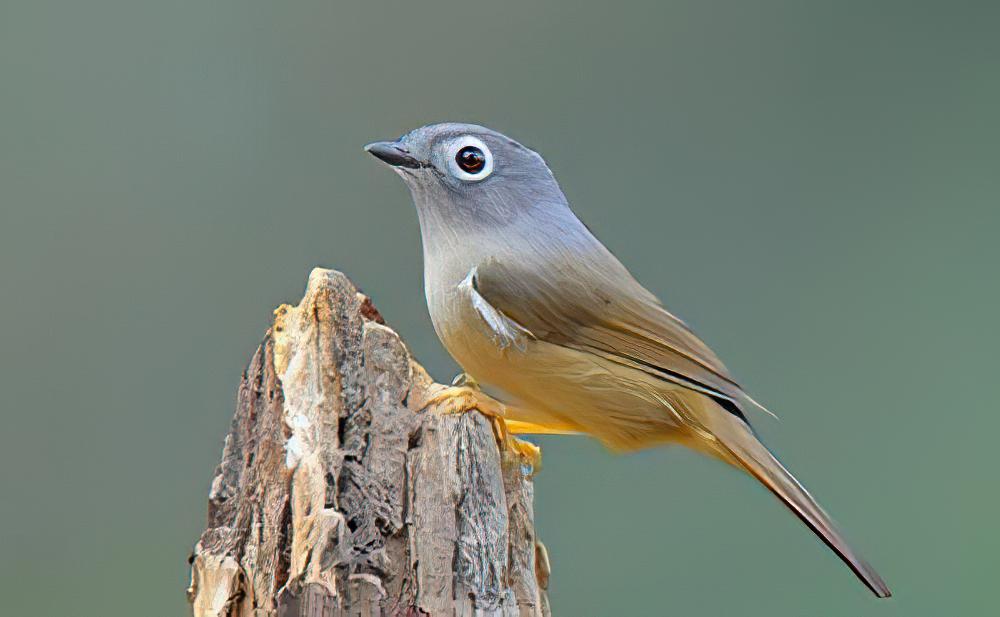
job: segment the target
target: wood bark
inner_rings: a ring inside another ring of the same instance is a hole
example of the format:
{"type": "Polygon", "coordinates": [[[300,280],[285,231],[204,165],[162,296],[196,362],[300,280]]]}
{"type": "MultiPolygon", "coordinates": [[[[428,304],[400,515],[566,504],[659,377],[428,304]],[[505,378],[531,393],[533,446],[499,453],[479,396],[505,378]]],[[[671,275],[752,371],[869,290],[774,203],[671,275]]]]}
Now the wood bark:
{"type": "Polygon", "coordinates": [[[319,617],[405,615],[549,616],[545,548],[536,540],[533,519],[533,483],[523,460],[499,447],[491,423],[477,412],[448,417],[421,409],[438,385],[433,382],[366,297],[340,272],[315,269],[300,305],[277,308],[274,323],[250,362],[240,385],[235,415],[210,489],[207,527],[194,549],[189,594],[195,617],[319,617]]]}

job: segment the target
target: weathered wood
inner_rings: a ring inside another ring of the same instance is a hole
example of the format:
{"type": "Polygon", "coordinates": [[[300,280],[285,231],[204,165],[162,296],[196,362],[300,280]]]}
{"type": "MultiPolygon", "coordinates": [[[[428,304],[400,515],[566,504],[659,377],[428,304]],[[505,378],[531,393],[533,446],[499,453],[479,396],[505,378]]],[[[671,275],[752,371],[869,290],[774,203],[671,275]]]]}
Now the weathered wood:
{"type": "Polygon", "coordinates": [[[236,412],[210,492],[208,526],[194,549],[190,593],[195,617],[312,617],[402,615],[547,616],[548,557],[535,537],[532,506],[533,486],[523,460],[499,448],[489,421],[475,412],[459,416],[444,416],[420,410],[437,387],[370,303],[341,272],[315,269],[300,305],[279,307],[274,324],[250,362],[239,389],[236,412]]]}

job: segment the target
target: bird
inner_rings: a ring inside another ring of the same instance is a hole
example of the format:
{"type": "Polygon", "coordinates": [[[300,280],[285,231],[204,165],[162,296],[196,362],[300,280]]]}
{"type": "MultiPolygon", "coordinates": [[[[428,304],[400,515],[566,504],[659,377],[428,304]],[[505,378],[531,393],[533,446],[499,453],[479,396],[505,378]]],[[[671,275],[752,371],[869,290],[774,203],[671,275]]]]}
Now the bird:
{"type": "MultiPolygon", "coordinates": [[[[850,546],[826,512],[759,439],[748,418],[749,411],[764,408],[744,391],[713,351],[685,324],[648,291],[574,213],[550,169],[539,153],[500,133],[479,125],[449,122],[422,126],[394,140],[369,143],[364,150],[390,166],[406,183],[416,207],[422,242],[426,304],[437,336],[464,373],[427,402],[450,414],[476,409],[500,419],[512,434],[582,434],[592,436],[614,451],[628,452],[665,444],[680,444],[730,464],[758,480],[813,531],[878,598],[892,595],[882,577],[850,546]]],[[[540,456],[528,443],[516,440],[513,449],[540,456]]]]}

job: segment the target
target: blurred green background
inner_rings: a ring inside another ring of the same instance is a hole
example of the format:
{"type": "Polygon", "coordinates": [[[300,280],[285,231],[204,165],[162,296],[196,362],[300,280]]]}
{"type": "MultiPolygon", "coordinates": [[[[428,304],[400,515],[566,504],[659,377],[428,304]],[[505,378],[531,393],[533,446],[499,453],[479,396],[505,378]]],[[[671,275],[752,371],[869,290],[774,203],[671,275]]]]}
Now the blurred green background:
{"type": "Polygon", "coordinates": [[[204,524],[208,485],[232,411],[239,375],[279,303],[298,300],[311,266],[333,266],[353,276],[439,380],[456,371],[433,334],[423,303],[417,219],[402,183],[360,150],[364,143],[439,120],[477,121],[503,131],[545,154],[577,212],[638,276],[710,342],[749,389],[783,419],[756,418],[760,432],[835,516],[889,582],[897,597],[880,603],[779,504],[746,477],[687,451],[669,448],[618,458],[584,438],[543,438],[546,468],[537,480],[537,524],[554,562],[551,598],[557,615],[976,616],[996,609],[998,531],[996,366],[1000,208],[1000,4],[993,2],[848,1],[464,2],[268,2],[260,0],[0,0],[0,548],[0,612],[9,615],[185,615],[186,556],[204,524]]]}

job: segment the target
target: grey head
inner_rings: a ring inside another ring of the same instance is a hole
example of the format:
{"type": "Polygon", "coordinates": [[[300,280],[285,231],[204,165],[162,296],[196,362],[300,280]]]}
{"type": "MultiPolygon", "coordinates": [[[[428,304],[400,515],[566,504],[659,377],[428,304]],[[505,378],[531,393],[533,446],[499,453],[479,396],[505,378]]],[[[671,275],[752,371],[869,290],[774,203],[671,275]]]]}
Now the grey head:
{"type": "Polygon", "coordinates": [[[493,130],[473,124],[441,123],[418,128],[394,141],[375,142],[367,145],[365,150],[389,165],[402,177],[412,194],[425,238],[431,227],[460,228],[464,231],[494,231],[505,226],[542,219],[572,217],[562,192],[544,160],[536,152],[493,130]]]}

